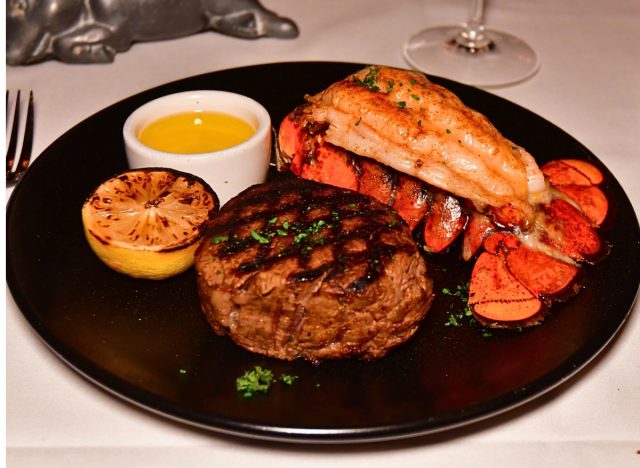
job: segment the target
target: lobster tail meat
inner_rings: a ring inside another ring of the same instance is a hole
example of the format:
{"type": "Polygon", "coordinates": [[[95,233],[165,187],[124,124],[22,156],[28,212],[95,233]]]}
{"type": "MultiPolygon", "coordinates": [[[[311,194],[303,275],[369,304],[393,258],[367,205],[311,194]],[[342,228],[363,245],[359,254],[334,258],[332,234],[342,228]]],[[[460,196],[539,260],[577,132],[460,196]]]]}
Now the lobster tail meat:
{"type": "Polygon", "coordinates": [[[457,96],[416,72],[385,67],[369,66],[333,84],[292,111],[281,123],[278,139],[278,168],[304,178],[358,191],[392,207],[411,228],[422,235],[425,251],[435,253],[446,251],[462,233],[462,259],[469,260],[477,256],[470,282],[469,304],[476,318],[488,327],[528,326],[540,323],[553,301],[566,299],[579,291],[580,263],[595,261],[606,254],[606,246],[596,230],[606,219],[609,207],[606,195],[599,186],[605,180],[602,172],[591,163],[576,159],[563,159],[549,162],[540,168],[526,150],[507,139],[481,114],[465,106],[457,96]]]}
{"type": "Polygon", "coordinates": [[[470,201],[481,211],[487,206],[498,207],[509,204],[520,213],[518,223],[527,226],[535,216],[531,205],[548,196],[544,176],[529,153],[502,136],[486,117],[464,105],[453,93],[430,81],[420,73],[386,67],[368,67],[343,80],[339,81],[317,95],[308,98],[309,104],[303,110],[308,120],[328,125],[325,137],[327,141],[360,155],[374,159],[402,173],[413,176],[433,186],[470,201]]]}

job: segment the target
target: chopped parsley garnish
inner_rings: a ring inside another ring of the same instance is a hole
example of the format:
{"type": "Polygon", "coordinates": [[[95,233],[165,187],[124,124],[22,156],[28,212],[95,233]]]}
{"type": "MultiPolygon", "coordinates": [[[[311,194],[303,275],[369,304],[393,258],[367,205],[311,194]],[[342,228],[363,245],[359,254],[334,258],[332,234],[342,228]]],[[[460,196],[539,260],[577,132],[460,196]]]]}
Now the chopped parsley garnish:
{"type": "Polygon", "coordinates": [[[251,237],[257,241],[261,244],[268,244],[270,241],[270,239],[260,234],[257,231],[253,230],[250,233],[251,237]]]}
{"type": "Polygon", "coordinates": [[[252,370],[245,371],[244,374],[236,379],[236,390],[246,398],[250,398],[260,393],[267,394],[273,383],[274,383],[278,380],[282,381],[286,386],[291,386],[298,377],[297,375],[283,374],[277,379],[276,378],[271,370],[262,368],[261,366],[255,366],[252,370]]]}
{"type": "Polygon", "coordinates": [[[387,93],[391,93],[391,92],[393,89],[395,84],[395,80],[393,79],[392,79],[388,81],[388,84],[387,93]]]}
{"type": "Polygon", "coordinates": [[[448,319],[446,323],[445,321],[445,326],[451,326],[458,327],[463,325],[458,320],[462,318],[461,314],[457,313],[451,313],[448,315],[448,319]]]}
{"type": "Polygon", "coordinates": [[[412,98],[416,100],[420,100],[420,97],[417,95],[414,94],[410,96],[412,97],[412,98]]]}
{"type": "Polygon", "coordinates": [[[310,230],[312,233],[316,233],[320,231],[322,227],[326,225],[326,221],[325,221],[321,219],[313,224],[312,225],[310,228],[310,230]]]}
{"type": "Polygon", "coordinates": [[[282,376],[281,374],[280,380],[285,384],[289,386],[290,386],[294,383],[293,382],[299,377],[295,375],[283,374],[282,376]]]}
{"type": "Polygon", "coordinates": [[[469,288],[469,284],[467,281],[467,283],[459,285],[456,286],[456,290],[452,291],[448,288],[443,288],[441,292],[445,295],[455,296],[465,300],[467,296],[469,288]]]}
{"type": "MultiPolygon", "coordinates": [[[[465,317],[469,317],[473,320],[472,316],[472,312],[469,306],[465,306],[462,310],[451,311],[448,316],[447,323],[446,321],[445,326],[452,326],[459,327],[463,325],[463,320],[465,317]]],[[[457,296],[457,292],[449,295],[457,296]]],[[[463,298],[466,299],[466,297],[463,298]]]]}
{"type": "Polygon", "coordinates": [[[397,102],[397,104],[400,109],[404,109],[406,106],[406,102],[404,101],[401,101],[397,102]]]}
{"type": "MultiPolygon", "coordinates": [[[[441,290],[442,294],[457,299],[454,303],[450,304],[450,308],[444,325],[448,327],[461,327],[467,324],[472,326],[479,327],[479,324],[473,316],[473,312],[468,304],[469,286],[469,282],[457,285],[455,290],[446,287],[441,290]]],[[[492,336],[492,332],[484,328],[479,328],[484,338],[492,336]]]]}
{"type": "Polygon", "coordinates": [[[355,123],[355,126],[359,126],[361,122],[362,118],[361,116],[355,123]]]}
{"type": "Polygon", "coordinates": [[[253,370],[247,371],[241,376],[236,379],[236,387],[237,391],[242,393],[243,397],[248,398],[252,397],[258,393],[267,393],[274,380],[274,376],[272,372],[259,366],[255,366],[253,370]]]}
{"type": "Polygon", "coordinates": [[[381,89],[377,85],[377,76],[380,70],[372,67],[369,70],[369,71],[363,80],[356,78],[355,77],[354,81],[357,85],[365,87],[372,91],[378,91],[381,89]]]}
{"type": "Polygon", "coordinates": [[[212,237],[211,242],[211,243],[216,244],[217,244],[228,241],[229,240],[229,236],[223,235],[218,235],[220,236],[216,236],[212,237]]]}
{"type": "Polygon", "coordinates": [[[303,232],[298,234],[294,237],[293,241],[295,244],[299,244],[304,238],[308,237],[308,233],[303,232]]]}
{"type": "Polygon", "coordinates": [[[323,238],[312,238],[312,236],[321,232],[325,227],[330,228],[333,226],[323,219],[320,220],[313,222],[310,226],[302,228],[298,226],[294,226],[292,229],[297,233],[293,239],[293,243],[299,245],[305,243],[303,247],[303,252],[308,252],[311,250],[311,246],[305,242],[310,242],[317,245],[321,245],[325,242],[323,238]]]}
{"type": "MultiPolygon", "coordinates": [[[[211,243],[217,244],[224,243],[222,254],[226,254],[240,251],[257,243],[261,245],[269,245],[274,238],[292,237],[292,245],[294,245],[306,253],[310,251],[308,246],[323,245],[325,239],[315,236],[326,228],[332,228],[333,226],[328,219],[318,219],[314,221],[298,222],[292,222],[285,220],[279,225],[279,217],[273,217],[266,222],[261,228],[251,230],[248,235],[240,236],[236,234],[230,235],[219,235],[211,238],[211,243]]],[[[336,212],[332,212],[332,220],[338,220],[340,215],[336,212]]]]}
{"type": "Polygon", "coordinates": [[[473,321],[472,312],[468,305],[466,305],[468,300],[469,282],[457,285],[455,291],[445,287],[441,291],[443,295],[455,297],[459,299],[464,305],[461,311],[454,303],[453,307],[456,309],[449,312],[445,326],[450,326],[459,327],[463,325],[463,319],[466,317],[470,317],[473,321]]]}
{"type": "Polygon", "coordinates": [[[474,318],[472,317],[472,313],[469,307],[466,307],[462,310],[452,311],[449,312],[445,326],[449,326],[460,327],[464,325],[463,319],[469,318],[469,323],[472,324],[476,322],[474,318]]]}
{"type": "Polygon", "coordinates": [[[417,83],[416,80],[412,79],[409,80],[409,81],[411,85],[415,85],[417,83]]]}

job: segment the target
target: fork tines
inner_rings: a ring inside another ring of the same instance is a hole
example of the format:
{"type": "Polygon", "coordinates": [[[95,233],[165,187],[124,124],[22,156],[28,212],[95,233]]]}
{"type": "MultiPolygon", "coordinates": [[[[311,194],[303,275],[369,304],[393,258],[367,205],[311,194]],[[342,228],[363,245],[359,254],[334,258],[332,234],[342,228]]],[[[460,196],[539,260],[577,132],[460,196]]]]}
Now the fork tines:
{"type": "MultiPolygon", "coordinates": [[[[28,167],[30,162],[32,149],[34,124],[33,95],[32,91],[29,92],[27,113],[22,134],[22,142],[17,165],[15,163],[20,133],[20,125],[21,121],[20,117],[22,104],[20,91],[17,91],[15,101],[13,116],[11,120],[11,125],[10,136],[8,141],[6,159],[6,176],[7,186],[16,183],[22,176],[28,167]]],[[[6,94],[7,124],[9,126],[9,90],[6,94]]]]}

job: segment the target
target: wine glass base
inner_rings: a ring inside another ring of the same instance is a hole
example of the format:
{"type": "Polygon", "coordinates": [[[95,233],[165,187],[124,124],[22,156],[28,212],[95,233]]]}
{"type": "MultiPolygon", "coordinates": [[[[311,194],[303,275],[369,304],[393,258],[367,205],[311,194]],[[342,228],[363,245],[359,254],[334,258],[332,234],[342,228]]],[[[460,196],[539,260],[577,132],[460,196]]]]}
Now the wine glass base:
{"type": "Polygon", "coordinates": [[[404,48],[405,59],[414,68],[428,74],[436,75],[470,85],[482,87],[497,87],[516,83],[531,77],[539,69],[539,60],[534,50],[522,40],[509,34],[489,29],[484,30],[484,34],[491,40],[491,46],[478,50],[469,50],[456,44],[455,39],[462,26],[441,26],[424,30],[409,38],[404,48]]]}

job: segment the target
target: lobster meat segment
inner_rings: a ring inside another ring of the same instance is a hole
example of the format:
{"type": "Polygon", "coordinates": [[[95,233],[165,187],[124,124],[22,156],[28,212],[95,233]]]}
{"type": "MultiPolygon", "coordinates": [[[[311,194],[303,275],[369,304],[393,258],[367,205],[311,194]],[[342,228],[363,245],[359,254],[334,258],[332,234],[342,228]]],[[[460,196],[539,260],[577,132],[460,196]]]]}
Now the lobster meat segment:
{"type": "Polygon", "coordinates": [[[529,153],[500,135],[485,117],[463,105],[456,96],[417,73],[383,67],[369,67],[331,86],[292,111],[281,123],[278,138],[278,170],[287,170],[298,176],[359,191],[393,207],[416,234],[419,225],[424,249],[432,254],[444,251],[462,234],[462,256],[466,261],[477,257],[470,280],[469,305],[476,318],[487,327],[529,326],[540,323],[553,301],[564,299],[578,292],[579,262],[593,262],[603,251],[603,244],[596,230],[606,218],[608,207],[606,196],[598,186],[604,179],[601,172],[589,162],[573,159],[552,161],[539,168],[529,153]]]}
{"type": "Polygon", "coordinates": [[[339,148],[330,148],[326,146],[318,146],[315,151],[315,155],[314,164],[302,164],[300,176],[306,179],[318,181],[331,185],[358,191],[358,175],[355,168],[351,162],[347,152],[339,148]]]}
{"type": "Polygon", "coordinates": [[[434,199],[432,206],[425,219],[423,237],[425,250],[431,253],[438,253],[443,251],[451,245],[464,229],[468,218],[459,200],[448,194],[441,192],[436,192],[433,197],[434,199]]]}
{"type": "Polygon", "coordinates": [[[581,211],[594,227],[599,227],[605,219],[608,211],[608,201],[605,195],[598,187],[594,186],[568,185],[556,185],[555,188],[577,204],[581,211]]]}
{"type": "MultiPolygon", "coordinates": [[[[361,158],[359,166],[360,181],[358,191],[362,193],[370,196],[385,204],[395,203],[395,198],[394,194],[396,183],[398,178],[394,173],[375,161],[361,158]]],[[[403,217],[409,223],[412,217],[408,214],[404,214],[403,217]]],[[[429,201],[425,200],[425,204],[429,201]]]]}
{"type": "MultiPolygon", "coordinates": [[[[410,229],[414,229],[427,213],[433,213],[437,201],[424,187],[420,182],[413,178],[401,174],[397,179],[394,191],[394,184],[390,182],[388,190],[391,194],[389,199],[394,201],[391,205],[395,211],[399,213],[405,222],[409,225],[410,229]]],[[[376,188],[372,186],[373,195],[377,192],[376,188]]]]}
{"type": "Polygon", "coordinates": [[[542,172],[551,182],[554,186],[567,185],[577,185],[586,186],[599,185],[604,179],[602,174],[596,167],[585,161],[573,159],[562,159],[560,160],[550,161],[541,168],[542,172]]]}
{"type": "Polygon", "coordinates": [[[518,281],[539,298],[552,297],[568,290],[579,271],[577,266],[565,263],[541,252],[526,247],[519,244],[515,248],[505,251],[505,259],[508,269],[518,281]]]}
{"type": "Polygon", "coordinates": [[[471,278],[469,289],[469,305],[472,309],[475,316],[483,325],[496,328],[509,326],[513,324],[530,325],[538,324],[543,308],[542,302],[510,273],[506,267],[503,253],[493,254],[484,251],[478,258],[474,266],[474,273],[471,278]]]}

